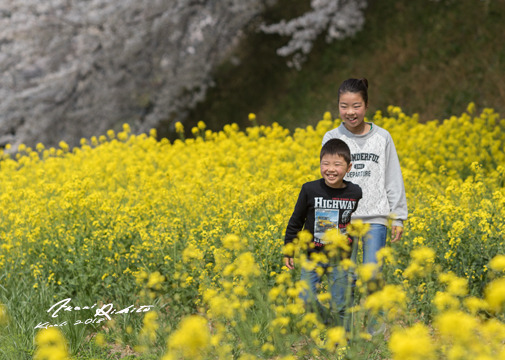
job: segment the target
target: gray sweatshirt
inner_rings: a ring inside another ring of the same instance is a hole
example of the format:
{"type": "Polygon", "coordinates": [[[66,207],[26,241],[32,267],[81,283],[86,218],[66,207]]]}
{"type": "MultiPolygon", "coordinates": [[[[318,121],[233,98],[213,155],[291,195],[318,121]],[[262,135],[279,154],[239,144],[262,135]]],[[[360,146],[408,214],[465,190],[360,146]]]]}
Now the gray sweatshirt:
{"type": "Polygon", "coordinates": [[[369,132],[363,135],[356,135],[347,130],[342,122],[339,127],[327,132],[323,138],[322,144],[333,138],[338,138],[346,142],[351,151],[352,169],[344,178],[362,187],[363,196],[356,211],[352,214],[353,219],[360,219],[366,223],[375,223],[387,225],[389,216],[393,219],[393,226],[403,226],[403,222],[407,219],[408,211],[404,184],[398,157],[392,138],[388,131],[374,124],[369,132]]]}

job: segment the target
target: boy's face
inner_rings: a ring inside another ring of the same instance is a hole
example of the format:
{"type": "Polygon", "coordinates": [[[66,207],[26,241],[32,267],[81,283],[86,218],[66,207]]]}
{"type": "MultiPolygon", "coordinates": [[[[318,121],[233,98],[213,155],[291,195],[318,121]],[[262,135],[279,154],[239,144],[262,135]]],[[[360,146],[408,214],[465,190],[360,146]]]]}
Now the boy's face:
{"type": "Polygon", "coordinates": [[[336,188],[340,188],[344,187],[343,179],[346,173],[348,173],[351,169],[351,164],[346,162],[342,156],[335,154],[326,154],[321,158],[320,167],[321,174],[325,182],[329,187],[336,188]]]}

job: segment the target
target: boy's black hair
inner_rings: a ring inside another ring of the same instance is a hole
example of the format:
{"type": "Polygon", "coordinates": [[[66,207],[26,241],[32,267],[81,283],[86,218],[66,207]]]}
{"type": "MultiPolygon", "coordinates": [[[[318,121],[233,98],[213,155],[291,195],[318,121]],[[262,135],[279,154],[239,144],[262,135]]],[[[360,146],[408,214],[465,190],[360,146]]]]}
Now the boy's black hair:
{"type": "Polygon", "coordinates": [[[347,144],[341,139],[334,138],[329,140],[322,146],[320,154],[320,162],[323,156],[327,154],[333,155],[336,154],[340,156],[345,160],[347,164],[351,164],[351,153],[349,148],[347,144]]]}
{"type": "Polygon", "coordinates": [[[340,98],[340,95],[348,92],[353,93],[360,93],[366,106],[368,105],[368,80],[365,78],[357,79],[351,78],[342,82],[339,88],[338,93],[338,102],[340,98]]]}

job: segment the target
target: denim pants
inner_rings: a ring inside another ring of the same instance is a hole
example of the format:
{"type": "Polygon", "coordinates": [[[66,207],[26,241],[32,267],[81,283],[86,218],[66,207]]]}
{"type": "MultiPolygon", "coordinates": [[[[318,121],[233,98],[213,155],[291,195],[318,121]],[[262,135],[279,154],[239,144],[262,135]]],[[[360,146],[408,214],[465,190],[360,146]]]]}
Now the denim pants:
{"type": "MultiPolygon", "coordinates": [[[[386,245],[387,231],[387,226],[380,224],[370,224],[370,230],[362,237],[363,247],[363,264],[371,263],[378,264],[377,256],[377,252],[386,245]]],[[[372,335],[380,331],[381,326],[376,317],[373,316],[366,321],[368,333],[372,335]]],[[[351,304],[354,303],[354,290],[356,279],[357,278],[353,270],[351,270],[348,275],[350,275],[352,279],[352,283],[350,299],[351,304]]],[[[358,239],[354,239],[355,246],[353,246],[351,257],[352,261],[356,264],[358,249],[358,239]]]]}
{"type": "MultiPolygon", "coordinates": [[[[381,249],[386,246],[387,228],[385,225],[379,224],[370,224],[369,231],[362,237],[363,255],[363,259],[362,264],[372,263],[376,264],[378,263],[377,256],[377,252],[381,249]]],[[[358,250],[358,239],[353,237],[353,246],[351,254],[351,260],[355,263],[353,264],[358,264],[357,260],[358,250]]],[[[354,270],[350,270],[349,274],[353,278],[352,284],[353,288],[357,278],[354,270]]]]}
{"type": "MultiPolygon", "coordinates": [[[[300,298],[305,302],[306,306],[313,307],[317,310],[326,324],[331,321],[330,316],[333,312],[338,315],[336,321],[338,326],[344,326],[349,332],[350,326],[350,322],[346,314],[346,309],[352,305],[353,301],[353,289],[355,285],[356,277],[353,271],[345,271],[338,266],[338,263],[328,264],[319,263],[318,266],[322,267],[327,276],[331,295],[330,309],[326,309],[317,299],[317,285],[321,283],[322,277],[314,270],[308,271],[302,267],[301,274],[301,280],[306,282],[309,289],[300,293],[300,298]]],[[[363,244],[363,263],[377,263],[377,251],[386,245],[387,229],[386,225],[376,224],[370,224],[370,228],[366,235],[362,238],[363,244]]],[[[352,261],[356,264],[358,249],[358,239],[354,239],[351,254],[352,261]]]]}
{"type": "MultiPolygon", "coordinates": [[[[369,231],[364,235],[362,239],[363,243],[363,264],[369,263],[373,263],[377,264],[377,252],[386,245],[387,229],[386,225],[378,224],[370,224],[369,231]]],[[[355,264],[356,263],[357,257],[357,246],[353,246],[353,250],[351,256],[351,258],[355,264]]],[[[357,238],[352,240],[357,241],[357,238]]]]}
{"type": "Polygon", "coordinates": [[[318,263],[317,266],[322,268],[328,279],[328,283],[331,296],[330,310],[323,306],[317,299],[317,285],[322,282],[322,277],[314,270],[306,270],[302,265],[301,274],[301,281],[305,281],[309,288],[301,292],[299,296],[304,302],[308,309],[318,312],[325,324],[332,322],[330,318],[332,313],[336,313],[339,317],[335,320],[339,326],[343,326],[346,306],[346,290],[348,287],[347,275],[338,265],[338,263],[318,263]]]}

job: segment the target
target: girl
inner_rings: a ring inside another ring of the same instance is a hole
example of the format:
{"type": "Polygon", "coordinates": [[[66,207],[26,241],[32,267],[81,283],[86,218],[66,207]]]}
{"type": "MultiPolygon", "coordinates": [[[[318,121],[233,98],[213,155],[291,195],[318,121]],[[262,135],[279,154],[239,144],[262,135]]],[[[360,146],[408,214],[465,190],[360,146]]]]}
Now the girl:
{"type": "Polygon", "coordinates": [[[363,238],[363,263],[377,263],[376,252],[386,245],[387,224],[392,217],[392,242],[396,242],[401,238],[403,231],[403,223],[407,218],[408,211],[404,185],[399,161],[393,141],[389,132],[373,123],[364,121],[365,114],[368,107],[368,80],[364,79],[346,79],[341,85],[338,92],[338,101],[339,111],[342,122],[339,127],[327,132],[322,141],[323,145],[332,138],[339,138],[346,142],[350,148],[352,156],[351,161],[353,166],[350,172],[346,174],[345,179],[359,185],[363,192],[363,197],[356,211],[353,215],[353,219],[360,219],[365,223],[370,224],[370,230],[363,238]]]}

